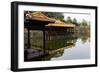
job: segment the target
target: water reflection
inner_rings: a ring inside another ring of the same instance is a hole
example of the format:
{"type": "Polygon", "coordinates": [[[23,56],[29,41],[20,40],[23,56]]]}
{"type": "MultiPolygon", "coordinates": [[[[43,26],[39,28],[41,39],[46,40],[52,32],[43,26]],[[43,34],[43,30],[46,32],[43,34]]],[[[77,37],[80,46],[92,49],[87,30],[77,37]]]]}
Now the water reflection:
{"type": "Polygon", "coordinates": [[[55,60],[63,60],[78,59],[85,59],[90,58],[90,33],[88,32],[84,32],[86,33],[82,32],[81,33],[79,32],[73,32],[71,33],[63,31],[45,31],[45,42],[43,38],[44,37],[43,32],[44,31],[34,30],[30,31],[31,35],[30,38],[31,36],[30,41],[31,39],[30,44],[31,42],[30,47],[31,48],[27,48],[28,45],[27,40],[28,42],[27,37],[27,32],[25,29],[24,37],[25,41],[24,46],[25,47],[24,54],[24,61],[40,61],[55,60]]]}

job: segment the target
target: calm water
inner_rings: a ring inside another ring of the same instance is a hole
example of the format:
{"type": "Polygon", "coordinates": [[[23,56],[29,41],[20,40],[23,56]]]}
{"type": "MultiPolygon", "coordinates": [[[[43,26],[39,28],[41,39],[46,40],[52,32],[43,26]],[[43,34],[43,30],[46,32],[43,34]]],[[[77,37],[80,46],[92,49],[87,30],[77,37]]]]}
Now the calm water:
{"type": "Polygon", "coordinates": [[[68,48],[64,48],[64,52],[62,56],[55,58],[50,59],[52,60],[64,60],[77,59],[86,59],[90,58],[90,45],[89,41],[86,41],[84,44],[81,39],[77,39],[77,42],[76,42],[74,47],[71,47],[67,49],[68,48]]]}
{"type": "Polygon", "coordinates": [[[27,37],[27,31],[26,33],[24,39],[25,37],[25,44],[24,61],[42,61],[53,60],[51,61],[56,60],[64,60],[79,59],[89,59],[90,57],[90,35],[89,35],[90,33],[89,32],[77,33],[66,33],[68,32],[64,33],[63,31],[63,33],[59,31],[46,31],[45,38],[45,43],[43,37],[43,33],[42,31],[38,31],[34,30],[35,31],[31,31],[30,42],[30,48],[27,48],[28,45],[27,40],[28,42],[27,37]]]}

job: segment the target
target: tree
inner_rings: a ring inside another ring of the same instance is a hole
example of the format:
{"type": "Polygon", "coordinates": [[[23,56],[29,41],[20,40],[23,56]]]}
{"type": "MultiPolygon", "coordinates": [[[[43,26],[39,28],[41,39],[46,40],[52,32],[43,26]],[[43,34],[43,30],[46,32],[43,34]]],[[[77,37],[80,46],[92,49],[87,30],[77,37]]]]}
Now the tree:
{"type": "Polygon", "coordinates": [[[66,22],[68,23],[72,23],[71,17],[69,16],[68,15],[66,22]]]}
{"type": "Polygon", "coordinates": [[[76,18],[74,18],[72,22],[74,24],[77,26],[80,24],[78,23],[76,18]]]}
{"type": "Polygon", "coordinates": [[[59,19],[63,20],[64,19],[64,15],[62,13],[52,12],[43,12],[44,14],[51,18],[59,19]]]}
{"type": "Polygon", "coordinates": [[[80,26],[85,27],[89,26],[88,25],[88,22],[84,19],[83,19],[80,25],[80,26]]]}

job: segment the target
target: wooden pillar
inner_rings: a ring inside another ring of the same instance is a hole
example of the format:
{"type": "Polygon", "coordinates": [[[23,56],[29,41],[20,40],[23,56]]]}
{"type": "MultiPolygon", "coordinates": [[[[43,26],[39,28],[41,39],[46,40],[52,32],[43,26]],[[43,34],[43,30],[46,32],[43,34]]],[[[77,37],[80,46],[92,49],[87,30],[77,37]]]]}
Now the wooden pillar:
{"type": "Polygon", "coordinates": [[[43,45],[44,55],[45,53],[45,40],[46,42],[45,37],[45,29],[43,29],[43,45]]]}
{"type": "Polygon", "coordinates": [[[28,44],[27,48],[30,49],[30,30],[28,28],[28,44]]]}

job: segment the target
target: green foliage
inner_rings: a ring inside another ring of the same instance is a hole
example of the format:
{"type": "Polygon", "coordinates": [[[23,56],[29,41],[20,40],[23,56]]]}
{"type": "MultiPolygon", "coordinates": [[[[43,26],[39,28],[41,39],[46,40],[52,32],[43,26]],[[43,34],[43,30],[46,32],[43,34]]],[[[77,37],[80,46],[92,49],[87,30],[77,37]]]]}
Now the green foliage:
{"type": "Polygon", "coordinates": [[[66,22],[67,23],[72,23],[72,20],[70,16],[68,16],[66,22]]]}
{"type": "Polygon", "coordinates": [[[67,23],[71,23],[76,25],[77,26],[80,24],[78,23],[76,18],[72,19],[70,18],[72,17],[68,16],[66,22],[67,23]]]}
{"type": "Polygon", "coordinates": [[[76,26],[87,27],[89,26],[90,22],[88,22],[84,19],[80,22],[78,22],[76,18],[71,19],[71,17],[69,15],[66,20],[66,24],[67,23],[75,24],[76,26]]]}
{"type": "Polygon", "coordinates": [[[84,18],[80,24],[81,27],[85,27],[88,26],[88,23],[84,18]]]}
{"type": "Polygon", "coordinates": [[[44,14],[51,18],[59,19],[63,20],[61,19],[64,19],[64,15],[62,13],[52,12],[43,12],[44,14]]]}
{"type": "Polygon", "coordinates": [[[75,17],[72,21],[72,23],[76,25],[77,26],[80,24],[78,23],[76,18],[75,17]]]}

